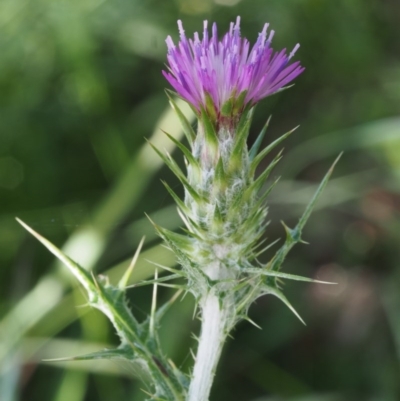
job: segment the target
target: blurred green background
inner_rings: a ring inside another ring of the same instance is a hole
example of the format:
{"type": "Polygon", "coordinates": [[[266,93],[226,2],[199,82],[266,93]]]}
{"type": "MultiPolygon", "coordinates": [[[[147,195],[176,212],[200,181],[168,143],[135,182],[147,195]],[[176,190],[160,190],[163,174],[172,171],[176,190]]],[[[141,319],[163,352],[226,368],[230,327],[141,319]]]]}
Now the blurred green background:
{"type": "MultiPolygon", "coordinates": [[[[400,399],[400,50],[400,1],[393,0],[1,0],[0,7],[0,401],[75,401],[144,400],[143,386],[129,366],[103,362],[41,362],[45,359],[72,356],[116,345],[117,340],[107,320],[96,311],[89,310],[82,292],[48,252],[19,226],[13,218],[18,216],[86,267],[116,280],[127,266],[142,235],[146,235],[145,247],[131,282],[153,275],[154,268],[148,260],[174,265],[173,257],[160,244],[144,214],[145,210],[159,224],[178,230],[180,223],[171,200],[159,180],[164,178],[179,192],[179,184],[145,143],[147,137],[160,147],[169,146],[159,128],[181,135],[179,125],[169,110],[164,90],[167,85],[161,74],[165,60],[165,36],[177,37],[176,19],[181,18],[189,35],[202,28],[202,19],[217,21],[222,33],[237,14],[242,16],[242,34],[253,42],[266,21],[276,30],[275,49],[302,44],[297,56],[307,69],[293,88],[258,104],[250,138],[252,142],[270,114],[274,115],[265,144],[300,123],[301,127],[285,144],[285,156],[273,178],[283,176],[269,200],[271,224],[266,235],[271,241],[284,235],[280,220],[293,225],[338,152],[345,152],[303,235],[310,244],[294,248],[285,265],[285,271],[339,282],[335,287],[288,282],[284,290],[308,325],[304,327],[280,302],[272,297],[262,298],[250,311],[250,317],[263,328],[259,330],[248,323],[241,323],[227,344],[220,364],[211,399],[235,401],[395,401],[400,399]]],[[[189,349],[196,345],[190,333],[198,331],[198,322],[193,317],[193,301],[188,295],[168,313],[160,330],[166,353],[187,372],[193,361],[189,349]]],[[[135,316],[143,319],[149,311],[151,288],[143,287],[128,292],[135,316]]],[[[172,296],[171,290],[160,290],[160,302],[172,296]]]]}

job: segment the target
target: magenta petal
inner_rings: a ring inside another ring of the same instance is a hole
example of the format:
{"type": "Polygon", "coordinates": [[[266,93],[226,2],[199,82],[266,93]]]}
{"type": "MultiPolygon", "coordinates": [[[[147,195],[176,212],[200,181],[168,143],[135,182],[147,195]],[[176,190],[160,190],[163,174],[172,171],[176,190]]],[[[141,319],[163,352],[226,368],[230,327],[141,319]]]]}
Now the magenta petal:
{"type": "Polygon", "coordinates": [[[263,98],[275,92],[293,80],[304,71],[299,62],[289,63],[299,46],[295,46],[291,53],[287,54],[285,49],[275,53],[270,46],[274,31],[267,32],[269,24],[265,24],[256,42],[251,50],[248,40],[240,36],[240,16],[235,23],[231,23],[229,31],[223,36],[222,40],[218,40],[217,24],[213,23],[210,38],[208,31],[208,22],[204,20],[202,40],[196,32],[193,39],[187,39],[182,23],[178,21],[180,40],[176,47],[169,35],[166,40],[168,51],[167,59],[169,72],[162,71],[165,77],[178,94],[190,103],[198,110],[205,106],[206,95],[210,95],[218,115],[222,106],[235,93],[237,97],[243,91],[247,92],[245,103],[254,104],[263,98]]]}

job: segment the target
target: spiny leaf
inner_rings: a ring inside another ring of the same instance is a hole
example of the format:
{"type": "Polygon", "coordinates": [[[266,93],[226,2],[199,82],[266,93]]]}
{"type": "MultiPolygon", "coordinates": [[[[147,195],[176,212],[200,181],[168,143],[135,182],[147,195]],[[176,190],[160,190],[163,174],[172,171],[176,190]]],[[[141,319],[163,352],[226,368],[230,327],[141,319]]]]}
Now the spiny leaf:
{"type": "Polygon", "coordinates": [[[318,199],[326,185],[331,175],[336,164],[340,158],[342,154],[342,152],[332,165],[323,179],[306,209],[295,228],[293,229],[288,228],[284,223],[284,225],[287,236],[285,244],[279,249],[273,259],[270,263],[270,270],[277,271],[282,264],[286,256],[294,245],[296,243],[301,241],[301,232],[306,222],[310,216],[313,209],[318,199]]]}
{"type": "MultiPolygon", "coordinates": [[[[244,90],[237,96],[235,101],[233,110],[233,114],[237,114],[243,107],[244,102],[247,94],[249,92],[246,90],[244,90]]],[[[253,106],[253,110],[255,107],[256,106],[253,106]]]]}
{"type": "Polygon", "coordinates": [[[322,192],[326,186],[335,166],[341,157],[343,153],[343,152],[339,154],[339,155],[334,162],[326,174],[319,186],[313,197],[306,208],[296,227],[297,231],[298,229],[301,234],[301,231],[305,225],[307,221],[310,216],[313,209],[316,203],[322,192]]]}
{"type": "Polygon", "coordinates": [[[174,269],[170,267],[162,265],[153,261],[146,259],[146,261],[153,265],[162,269],[176,274],[180,274],[182,277],[186,277],[185,271],[184,270],[180,270],[174,269]]]}
{"type": "Polygon", "coordinates": [[[284,295],[279,289],[268,286],[266,286],[265,289],[265,294],[269,294],[273,295],[282,301],[294,314],[304,325],[306,325],[304,321],[298,313],[290,303],[284,295]]]}
{"type": "Polygon", "coordinates": [[[193,198],[196,202],[202,202],[203,199],[189,183],[186,178],[186,177],[181,170],[178,165],[174,162],[172,158],[168,158],[157,149],[153,144],[149,143],[150,145],[156,152],[164,162],[176,176],[188,192],[193,198]]]}
{"type": "Polygon", "coordinates": [[[141,250],[145,239],[145,237],[142,237],[137,249],[127,270],[121,279],[118,285],[118,288],[123,289],[125,288],[127,284],[135,266],[141,250]]]}
{"type": "Polygon", "coordinates": [[[213,123],[210,119],[207,113],[203,108],[201,111],[201,118],[200,120],[203,126],[204,132],[204,136],[207,143],[207,147],[210,149],[214,156],[215,155],[216,155],[218,151],[218,139],[214,124],[213,123]]]}
{"type": "Polygon", "coordinates": [[[238,318],[242,319],[247,321],[255,327],[261,330],[262,330],[262,328],[246,315],[239,315],[238,318]]]}
{"type": "Polygon", "coordinates": [[[224,219],[223,215],[222,214],[221,210],[218,204],[218,203],[215,204],[214,213],[214,218],[217,224],[223,223],[224,219]]]}
{"type": "Polygon", "coordinates": [[[211,119],[212,122],[217,121],[218,116],[217,115],[216,108],[214,102],[214,101],[210,95],[206,92],[205,95],[205,109],[207,114],[211,119]]]}
{"type": "Polygon", "coordinates": [[[202,236],[194,232],[189,229],[183,227],[182,230],[182,231],[186,233],[188,237],[195,239],[199,241],[204,241],[204,238],[200,237],[202,236]]]}
{"type": "MultiPolygon", "coordinates": [[[[254,114],[255,108],[255,106],[246,106],[246,107],[242,112],[240,119],[237,126],[236,131],[238,132],[242,131],[244,127],[247,127],[247,131],[248,130],[254,114]]],[[[244,92],[241,93],[244,94],[244,92]]],[[[247,134],[248,136],[248,131],[247,134]]]]}
{"type": "Polygon", "coordinates": [[[265,208],[265,202],[267,198],[273,189],[280,179],[280,177],[278,177],[267,189],[261,196],[254,205],[250,213],[253,213],[255,209],[256,210],[257,210],[263,207],[265,208]]]}
{"type": "Polygon", "coordinates": [[[154,146],[151,142],[148,142],[149,144],[160,157],[161,159],[168,167],[179,179],[180,181],[185,180],[186,180],[186,176],[185,175],[181,169],[176,163],[169,153],[165,155],[156,148],[158,147],[154,146]]]}
{"type": "Polygon", "coordinates": [[[240,162],[242,158],[243,152],[246,147],[246,141],[248,136],[250,124],[251,124],[251,117],[245,118],[245,122],[242,127],[238,128],[238,129],[235,134],[235,142],[232,151],[231,155],[231,159],[234,165],[235,164],[240,163],[240,162]]]}
{"type": "Polygon", "coordinates": [[[271,117],[273,116],[270,116],[267,121],[250,150],[249,153],[249,160],[252,161],[255,157],[257,154],[263,140],[265,136],[265,134],[270,123],[271,117]]]}
{"type": "MultiPolygon", "coordinates": [[[[155,317],[157,321],[160,321],[161,319],[170,308],[175,302],[181,294],[182,294],[183,290],[178,290],[173,296],[170,300],[163,304],[156,312],[156,317],[155,317]]],[[[179,370],[175,370],[180,373],[181,373],[179,370]]],[[[173,367],[176,369],[176,368],[174,365],[173,367]]]]}
{"type": "Polygon", "coordinates": [[[191,125],[183,113],[179,108],[168,90],[167,89],[166,93],[169,99],[171,106],[176,113],[180,121],[185,135],[190,145],[192,145],[195,140],[196,136],[196,135],[191,125]]]}
{"type": "Polygon", "coordinates": [[[298,129],[298,126],[286,133],[277,139],[268,146],[262,150],[259,154],[254,157],[254,159],[251,164],[250,170],[250,174],[254,176],[257,167],[267,154],[271,152],[274,148],[284,140],[296,130],[298,129]]]}
{"type": "Polygon", "coordinates": [[[199,169],[200,168],[199,164],[192,154],[190,150],[178,140],[169,134],[167,132],[163,131],[168,137],[182,152],[186,158],[188,162],[192,167],[193,168],[199,169]]]}
{"type": "Polygon", "coordinates": [[[95,360],[102,359],[123,359],[132,360],[133,356],[132,350],[127,347],[126,348],[108,349],[103,350],[79,356],[49,359],[44,359],[43,362],[54,362],[75,361],[95,360]]]}
{"type": "Polygon", "coordinates": [[[216,170],[215,168],[215,173],[214,182],[219,186],[218,190],[222,190],[228,185],[227,178],[224,168],[222,157],[220,157],[217,163],[216,170]]]}
{"type": "Polygon", "coordinates": [[[155,279],[142,281],[126,287],[128,289],[135,288],[143,286],[156,284],[182,277],[182,274],[173,274],[168,276],[162,277],[155,279]]]}
{"type": "Polygon", "coordinates": [[[234,105],[234,99],[235,98],[231,97],[222,105],[221,110],[221,115],[228,117],[232,115],[232,113],[234,105]]]}
{"type": "Polygon", "coordinates": [[[157,269],[155,270],[154,279],[153,291],[151,309],[149,327],[149,333],[151,338],[155,338],[155,324],[156,324],[155,320],[155,316],[157,301],[157,289],[158,275],[158,271],[157,269]]]}
{"type": "Polygon", "coordinates": [[[279,239],[277,239],[260,250],[257,251],[254,256],[257,258],[259,256],[265,252],[273,246],[278,242],[281,240],[279,239]]]}
{"type": "Polygon", "coordinates": [[[204,232],[198,225],[197,223],[192,220],[188,214],[184,214],[179,208],[177,210],[179,215],[190,233],[194,233],[197,237],[202,239],[204,232]]]}
{"type": "Polygon", "coordinates": [[[105,288],[102,283],[97,281],[94,276],[81,267],[75,262],[68,257],[59,249],[20,220],[16,220],[34,236],[52,253],[65,265],[84,287],[87,291],[92,305],[102,311],[108,317],[115,327],[120,336],[129,338],[131,342],[137,340],[137,334],[136,332],[137,324],[136,320],[121,299],[121,290],[115,287],[109,287],[105,288]]]}
{"type": "Polygon", "coordinates": [[[170,245],[171,245],[178,254],[182,254],[183,250],[191,252],[193,249],[193,242],[186,236],[181,235],[173,232],[162,227],[153,222],[149,216],[147,216],[160,236],[170,245]]]}
{"type": "Polygon", "coordinates": [[[188,208],[181,199],[171,188],[165,181],[161,181],[171,196],[174,200],[178,207],[186,214],[190,211],[189,210],[188,208]]]}
{"type": "Polygon", "coordinates": [[[162,153],[159,149],[150,142],[148,141],[149,144],[153,149],[159,156],[170,169],[179,179],[185,179],[185,175],[184,174],[177,164],[173,161],[173,159],[168,157],[162,153]]]}
{"type": "Polygon", "coordinates": [[[29,226],[20,219],[16,218],[17,221],[30,233],[37,239],[54,255],[63,263],[85,288],[91,297],[97,297],[97,288],[93,279],[90,273],[84,269],[71,259],[67,256],[58,248],[45,238],[40,235],[29,226]]]}
{"type": "Polygon", "coordinates": [[[316,283],[333,285],[338,283],[329,282],[318,280],[313,279],[306,277],[291,274],[273,271],[267,269],[257,268],[246,268],[242,270],[242,271],[246,273],[263,275],[266,276],[274,277],[291,280],[316,283]]]}
{"type": "MultiPolygon", "coordinates": [[[[269,165],[260,175],[250,186],[245,192],[248,199],[249,199],[252,194],[257,193],[259,192],[272,171],[281,159],[281,156],[282,150],[272,161],[269,165]]],[[[270,189],[272,189],[271,186],[270,189]]]]}

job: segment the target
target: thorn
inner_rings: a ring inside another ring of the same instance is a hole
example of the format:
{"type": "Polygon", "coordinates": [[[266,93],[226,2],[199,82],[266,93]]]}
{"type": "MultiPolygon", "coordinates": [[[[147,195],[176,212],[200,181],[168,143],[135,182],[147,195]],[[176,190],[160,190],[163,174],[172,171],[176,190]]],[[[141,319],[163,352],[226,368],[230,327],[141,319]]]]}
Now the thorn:
{"type": "Polygon", "coordinates": [[[185,216],[184,215],[179,207],[177,207],[177,210],[178,214],[185,225],[190,232],[192,229],[192,228],[189,223],[185,216]]]}
{"type": "Polygon", "coordinates": [[[185,290],[184,294],[182,295],[181,302],[183,301],[189,292],[189,290],[185,290]]]}
{"type": "Polygon", "coordinates": [[[178,371],[178,368],[177,367],[172,360],[173,359],[168,358],[170,359],[167,360],[170,365],[174,371],[178,371]]]}
{"type": "MultiPolygon", "coordinates": [[[[157,299],[157,283],[154,283],[151,309],[150,320],[150,335],[153,339],[154,338],[155,331],[154,333],[155,328],[155,315],[157,299]]],[[[156,268],[154,276],[154,280],[158,280],[158,271],[156,268]]]]}
{"type": "Polygon", "coordinates": [[[182,291],[187,288],[183,285],[175,284],[168,284],[160,282],[157,285],[162,287],[178,289],[178,290],[182,290],[182,291]]]}
{"type": "Polygon", "coordinates": [[[192,355],[194,361],[196,361],[196,357],[192,349],[190,347],[190,351],[189,349],[191,355],[192,355]]]}
{"type": "Polygon", "coordinates": [[[147,391],[143,389],[140,389],[142,392],[151,397],[153,398],[151,399],[154,399],[154,395],[147,391]]]}
{"type": "Polygon", "coordinates": [[[171,298],[168,302],[169,304],[173,304],[176,301],[183,291],[182,289],[178,291],[171,297],[171,298]]]}
{"type": "Polygon", "coordinates": [[[143,245],[145,238],[145,236],[143,236],[138,246],[129,266],[127,270],[121,279],[117,287],[121,289],[121,290],[125,289],[133,271],[137,261],[143,245]]]}
{"type": "Polygon", "coordinates": [[[198,305],[196,301],[194,308],[192,318],[192,320],[194,320],[197,314],[197,311],[198,305]]]}
{"type": "Polygon", "coordinates": [[[183,271],[181,270],[177,270],[158,263],[150,260],[148,259],[143,259],[147,262],[153,265],[162,269],[173,273],[180,274],[183,276],[184,276],[183,271]]]}
{"type": "Polygon", "coordinates": [[[42,362],[59,362],[72,361],[76,358],[72,357],[62,357],[60,358],[55,358],[45,359],[41,359],[42,362]]]}
{"type": "Polygon", "coordinates": [[[243,319],[246,320],[254,326],[259,329],[262,330],[262,327],[257,324],[251,319],[247,316],[242,316],[243,319]]]}
{"type": "MultiPolygon", "coordinates": [[[[88,308],[86,307],[91,307],[90,303],[89,302],[81,305],[76,305],[75,307],[79,309],[88,308]]],[[[86,293],[85,294],[86,296],[86,293]]]]}
{"type": "Polygon", "coordinates": [[[94,283],[98,291],[100,291],[99,283],[98,282],[93,272],[94,271],[90,271],[90,273],[92,277],[94,283]]]}
{"type": "Polygon", "coordinates": [[[156,223],[151,219],[149,215],[145,212],[146,213],[144,213],[146,217],[147,217],[150,222],[156,229],[157,231],[157,227],[158,227],[156,223]]]}
{"type": "Polygon", "coordinates": [[[20,219],[17,217],[15,217],[16,221],[22,226],[30,233],[36,237],[38,238],[39,235],[39,237],[41,236],[37,233],[29,226],[20,219]]]}
{"type": "Polygon", "coordinates": [[[331,174],[333,171],[336,165],[342,156],[344,152],[342,151],[335,160],[329,170],[329,174],[331,174]]]}

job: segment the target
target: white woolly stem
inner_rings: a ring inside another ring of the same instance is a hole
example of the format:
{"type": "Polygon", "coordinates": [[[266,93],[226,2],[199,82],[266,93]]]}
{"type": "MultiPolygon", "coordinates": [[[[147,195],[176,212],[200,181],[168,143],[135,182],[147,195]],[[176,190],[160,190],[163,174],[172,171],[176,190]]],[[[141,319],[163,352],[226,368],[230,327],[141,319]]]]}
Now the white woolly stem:
{"type": "Polygon", "coordinates": [[[187,401],[208,401],[211,387],[224,342],[226,338],[227,320],[227,311],[221,310],[219,299],[212,291],[205,298],[202,303],[202,325],[198,348],[191,382],[188,395],[187,401]]]}

